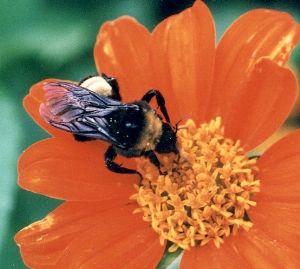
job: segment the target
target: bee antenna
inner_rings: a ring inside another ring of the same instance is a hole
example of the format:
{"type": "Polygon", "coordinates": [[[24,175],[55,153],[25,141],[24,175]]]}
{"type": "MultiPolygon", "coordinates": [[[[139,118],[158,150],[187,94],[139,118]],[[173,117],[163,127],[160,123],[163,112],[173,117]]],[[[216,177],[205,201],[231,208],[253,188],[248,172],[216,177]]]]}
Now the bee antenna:
{"type": "Polygon", "coordinates": [[[180,119],[178,122],[177,120],[177,124],[176,122],[174,129],[176,135],[179,129],[179,127],[178,126],[181,121],[180,119]]]}

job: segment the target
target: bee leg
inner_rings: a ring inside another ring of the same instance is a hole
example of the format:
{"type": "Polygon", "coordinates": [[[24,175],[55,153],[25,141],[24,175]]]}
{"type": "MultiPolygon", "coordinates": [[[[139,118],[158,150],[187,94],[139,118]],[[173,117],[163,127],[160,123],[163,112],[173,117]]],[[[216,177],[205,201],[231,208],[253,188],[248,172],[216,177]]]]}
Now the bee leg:
{"type": "Polygon", "coordinates": [[[84,142],[88,141],[95,140],[95,139],[81,135],[75,134],[73,134],[75,140],[79,142],[84,142]]]}
{"type": "Polygon", "coordinates": [[[138,174],[140,178],[140,182],[142,179],[142,175],[137,171],[136,170],[123,167],[119,164],[115,163],[114,160],[116,158],[117,154],[113,146],[110,146],[105,153],[104,156],[105,163],[107,168],[111,171],[116,173],[127,174],[138,174]]]}
{"type": "Polygon", "coordinates": [[[156,155],[153,151],[149,151],[145,152],[143,156],[144,156],[150,160],[150,162],[158,168],[160,175],[165,175],[168,173],[166,172],[162,172],[160,168],[160,163],[156,155]]]}
{"type": "Polygon", "coordinates": [[[145,101],[148,103],[153,99],[151,98],[156,97],[156,100],[159,107],[162,113],[165,118],[165,120],[169,123],[170,123],[170,119],[165,105],[165,100],[163,96],[158,90],[152,89],[151,89],[143,96],[141,100],[145,101]]]}
{"type": "Polygon", "coordinates": [[[110,97],[115,100],[121,101],[122,98],[121,97],[119,89],[118,81],[113,77],[108,76],[104,73],[101,74],[101,75],[112,88],[113,95],[110,97]]]}

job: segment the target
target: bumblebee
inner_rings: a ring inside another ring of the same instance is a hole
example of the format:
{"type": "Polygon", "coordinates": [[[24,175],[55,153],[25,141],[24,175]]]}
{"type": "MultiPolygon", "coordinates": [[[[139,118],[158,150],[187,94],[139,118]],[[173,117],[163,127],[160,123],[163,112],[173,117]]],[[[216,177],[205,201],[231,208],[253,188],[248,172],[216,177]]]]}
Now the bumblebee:
{"type": "Polygon", "coordinates": [[[138,157],[143,156],[147,158],[160,170],[160,163],[155,153],[178,153],[176,145],[176,135],[177,127],[173,128],[170,124],[170,119],[165,104],[164,96],[157,90],[149,90],[140,100],[129,103],[122,103],[117,80],[104,74],[100,76],[94,76],[88,77],[81,81],[78,85],[66,82],[61,82],[49,83],[44,86],[46,101],[40,105],[40,114],[48,123],[55,127],[72,133],[77,141],[84,141],[97,139],[105,141],[111,144],[105,153],[104,158],[107,168],[112,171],[118,173],[139,174],[136,170],[124,167],[114,161],[118,154],[127,157],[138,157]],[[154,97],[163,116],[159,115],[149,104],[154,97]]]}

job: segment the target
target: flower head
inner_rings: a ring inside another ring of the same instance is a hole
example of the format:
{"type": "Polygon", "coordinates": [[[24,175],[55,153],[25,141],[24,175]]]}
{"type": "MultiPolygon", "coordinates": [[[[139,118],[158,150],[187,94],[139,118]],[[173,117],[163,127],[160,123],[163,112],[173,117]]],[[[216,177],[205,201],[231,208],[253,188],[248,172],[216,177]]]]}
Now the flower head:
{"type": "Polygon", "coordinates": [[[161,156],[161,169],[167,175],[159,175],[157,170],[146,160],[138,161],[138,171],[143,175],[142,186],[138,187],[137,193],[131,197],[136,201],[140,207],[136,212],[143,211],[145,220],[151,222],[151,226],[160,236],[161,241],[167,240],[173,243],[169,250],[174,251],[179,247],[186,249],[199,245],[203,246],[212,240],[218,248],[224,242],[223,238],[236,233],[239,227],[249,230],[253,225],[249,219],[247,211],[256,204],[253,200],[254,194],[258,192],[260,183],[256,176],[257,172],[256,160],[248,158],[241,147],[239,141],[234,142],[230,139],[224,138],[224,131],[221,125],[221,119],[217,118],[208,124],[202,124],[199,129],[191,119],[177,133],[180,150],[179,156],[161,156]]]}
{"type": "Polygon", "coordinates": [[[296,131],[276,143],[259,158],[249,158],[246,154],[270,136],[285,120],[294,103],[297,93],[297,84],[293,73],[284,66],[300,37],[300,27],[287,13],[261,9],[248,12],[235,21],[215,47],[214,23],[210,12],[202,1],[196,1],[192,7],[163,21],[150,33],[131,17],[122,17],[114,21],[105,23],[100,29],[94,52],[97,69],[118,79],[124,101],[138,100],[147,89],[155,88],[160,90],[166,98],[167,106],[172,122],[182,121],[177,134],[179,154],[163,154],[159,156],[163,175],[144,158],[136,160],[122,159],[123,164],[137,168],[144,178],[139,185],[135,176],[112,174],[102,164],[105,144],[100,141],[77,143],[71,135],[48,125],[39,114],[39,105],[44,102],[43,86],[52,80],[46,80],[34,85],[24,100],[26,110],[40,126],[50,133],[52,137],[34,144],[22,154],[19,164],[19,183],[22,188],[66,201],[43,219],[30,225],[15,235],[25,263],[32,268],[155,268],[163,253],[166,242],[172,242],[169,251],[174,251],[179,247],[185,249],[180,268],[195,268],[199,263],[204,268],[271,268],[275,267],[296,268],[300,265],[298,240],[300,219],[298,167],[300,160],[300,132],[296,131]]]}

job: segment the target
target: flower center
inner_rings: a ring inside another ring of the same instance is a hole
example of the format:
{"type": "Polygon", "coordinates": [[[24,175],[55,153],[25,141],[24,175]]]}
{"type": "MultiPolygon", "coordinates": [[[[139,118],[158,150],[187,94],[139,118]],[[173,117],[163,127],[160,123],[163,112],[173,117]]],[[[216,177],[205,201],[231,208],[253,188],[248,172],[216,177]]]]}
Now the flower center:
{"type": "Polygon", "coordinates": [[[221,124],[221,118],[217,118],[209,123],[204,123],[198,129],[192,120],[188,120],[185,125],[180,126],[177,135],[178,140],[179,156],[172,153],[158,156],[161,163],[161,170],[166,175],[159,175],[158,170],[145,158],[138,159],[138,170],[143,176],[142,185],[136,186],[137,192],[130,198],[136,201],[139,207],[134,212],[142,212],[144,220],[151,223],[152,228],[158,233],[162,244],[167,240],[173,243],[168,251],[174,251],[179,247],[183,249],[189,249],[194,246],[204,245],[212,240],[218,248],[230,234],[235,234],[240,227],[248,231],[253,225],[246,212],[257,203],[253,199],[253,194],[259,191],[260,182],[257,178],[257,172],[256,159],[249,159],[241,147],[239,142],[224,137],[224,129],[221,124]]]}

